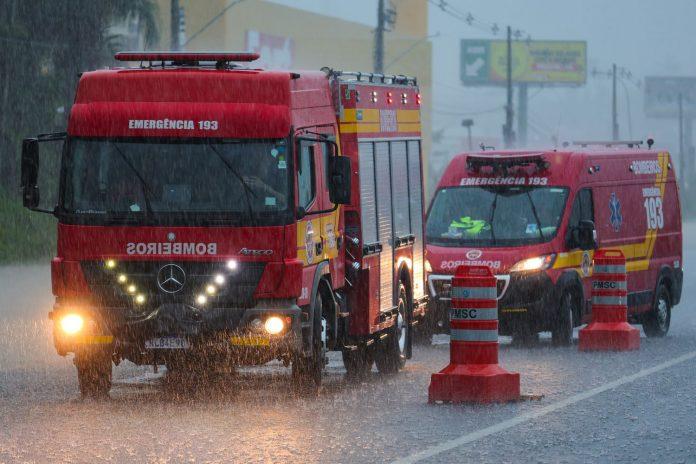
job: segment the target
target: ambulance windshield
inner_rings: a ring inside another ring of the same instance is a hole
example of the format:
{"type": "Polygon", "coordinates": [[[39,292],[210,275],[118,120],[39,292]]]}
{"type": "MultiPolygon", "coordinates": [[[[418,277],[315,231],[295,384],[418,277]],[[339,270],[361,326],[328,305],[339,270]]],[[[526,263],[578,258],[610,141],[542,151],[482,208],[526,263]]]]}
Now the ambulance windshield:
{"type": "Polygon", "coordinates": [[[60,213],[79,222],[114,223],[178,224],[263,225],[283,223],[293,217],[288,206],[290,193],[289,159],[286,139],[270,141],[220,141],[190,140],[146,141],[73,139],[69,141],[63,169],[63,189],[60,213]]]}
{"type": "Polygon", "coordinates": [[[506,186],[484,187],[467,187],[445,187],[437,192],[427,220],[426,231],[428,243],[441,246],[512,246],[545,242],[550,240],[556,235],[564,210],[568,193],[568,188],[552,187],[512,187],[506,186]]]}

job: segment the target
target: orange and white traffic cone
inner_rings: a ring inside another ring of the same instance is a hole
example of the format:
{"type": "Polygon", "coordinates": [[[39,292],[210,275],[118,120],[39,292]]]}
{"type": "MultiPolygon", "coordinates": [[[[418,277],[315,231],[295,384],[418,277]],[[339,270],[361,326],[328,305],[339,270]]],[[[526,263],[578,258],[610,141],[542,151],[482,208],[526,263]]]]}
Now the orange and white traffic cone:
{"type": "Polygon", "coordinates": [[[498,366],[498,320],[496,278],[487,266],[459,266],[452,281],[450,319],[450,364],[438,373],[432,374],[429,389],[429,402],[471,402],[482,403],[512,401],[520,398],[520,373],[511,373],[498,366]]]}
{"type": "Polygon", "coordinates": [[[627,323],[627,293],[626,260],[621,250],[600,250],[595,254],[592,287],[592,321],[587,327],[580,330],[579,335],[579,351],[626,351],[640,349],[640,331],[627,323]]]}

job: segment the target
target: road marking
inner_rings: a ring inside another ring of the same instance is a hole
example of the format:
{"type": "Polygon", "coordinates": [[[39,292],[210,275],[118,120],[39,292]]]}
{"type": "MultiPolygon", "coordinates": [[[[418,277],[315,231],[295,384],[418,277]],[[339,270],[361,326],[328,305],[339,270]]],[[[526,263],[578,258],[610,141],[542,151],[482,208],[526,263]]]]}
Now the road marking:
{"type": "Polygon", "coordinates": [[[607,391],[669,368],[676,365],[696,358],[696,351],[692,351],[671,360],[618,379],[533,411],[519,415],[507,420],[431,447],[395,461],[394,464],[405,464],[418,462],[473,442],[521,424],[549,414],[566,407],[590,398],[607,391]]]}

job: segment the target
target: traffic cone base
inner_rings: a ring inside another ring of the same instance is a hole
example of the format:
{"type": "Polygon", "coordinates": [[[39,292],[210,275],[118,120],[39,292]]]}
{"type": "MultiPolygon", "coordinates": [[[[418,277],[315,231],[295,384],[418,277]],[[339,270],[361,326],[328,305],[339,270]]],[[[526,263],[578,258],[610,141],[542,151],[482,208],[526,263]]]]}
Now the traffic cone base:
{"type": "Polygon", "coordinates": [[[520,373],[510,373],[496,364],[451,364],[440,372],[432,375],[429,390],[429,404],[438,401],[457,403],[486,403],[516,401],[520,399],[520,373]]]}
{"type": "Polygon", "coordinates": [[[640,331],[626,322],[610,323],[593,322],[579,331],[579,351],[627,351],[638,350],[640,347],[640,331]]]}

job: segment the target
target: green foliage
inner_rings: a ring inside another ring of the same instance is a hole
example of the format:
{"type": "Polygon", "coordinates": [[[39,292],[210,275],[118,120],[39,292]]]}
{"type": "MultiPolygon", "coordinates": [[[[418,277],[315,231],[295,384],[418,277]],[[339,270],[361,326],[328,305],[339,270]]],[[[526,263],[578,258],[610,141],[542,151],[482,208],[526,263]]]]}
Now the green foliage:
{"type": "Polygon", "coordinates": [[[145,45],[158,41],[157,7],[154,0],[0,0],[0,188],[4,189],[0,197],[0,261],[44,256],[49,246],[53,246],[51,235],[55,234],[52,217],[26,211],[21,208],[18,193],[21,139],[41,133],[65,131],[80,72],[114,63],[113,54],[116,48],[125,45],[115,25],[126,24],[126,30],[138,32],[145,40],[145,45]]]}
{"type": "Polygon", "coordinates": [[[0,188],[0,263],[47,260],[55,254],[56,244],[56,219],[51,215],[32,212],[23,207],[20,200],[12,197],[0,188]]]}

